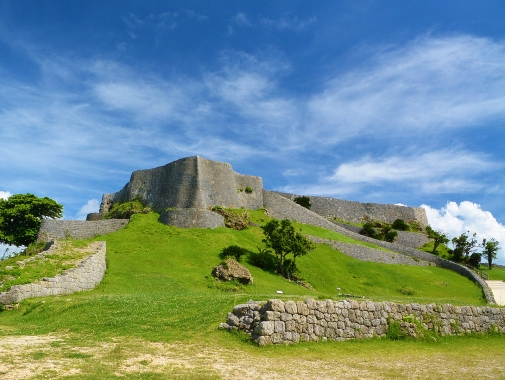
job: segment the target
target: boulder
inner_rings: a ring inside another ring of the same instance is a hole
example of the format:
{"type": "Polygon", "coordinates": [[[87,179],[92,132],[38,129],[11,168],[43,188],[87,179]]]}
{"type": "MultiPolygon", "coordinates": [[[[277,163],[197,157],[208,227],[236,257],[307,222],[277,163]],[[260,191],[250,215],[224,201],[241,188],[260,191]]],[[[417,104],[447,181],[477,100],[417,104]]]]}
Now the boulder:
{"type": "Polygon", "coordinates": [[[234,279],[238,280],[242,284],[253,284],[253,279],[249,270],[244,266],[240,264],[234,259],[230,258],[223,263],[219,265],[212,270],[212,275],[218,279],[222,281],[230,281],[234,279]]]}

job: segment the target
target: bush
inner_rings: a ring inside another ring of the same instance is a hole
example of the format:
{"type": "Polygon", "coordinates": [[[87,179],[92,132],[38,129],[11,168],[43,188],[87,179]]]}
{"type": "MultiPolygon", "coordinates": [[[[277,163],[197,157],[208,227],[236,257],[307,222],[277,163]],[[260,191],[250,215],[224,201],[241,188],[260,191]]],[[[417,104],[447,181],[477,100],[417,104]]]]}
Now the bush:
{"type": "Polygon", "coordinates": [[[408,224],[402,219],[396,219],[392,224],[392,228],[393,228],[399,231],[408,231],[410,228],[408,224]]]}
{"type": "Polygon", "coordinates": [[[34,242],[30,244],[29,244],[22,253],[22,255],[32,256],[44,251],[45,248],[47,243],[45,242],[34,242]]]}
{"type": "Polygon", "coordinates": [[[252,187],[248,186],[246,186],[245,191],[247,194],[251,194],[253,191],[252,187]]]}
{"type": "Polygon", "coordinates": [[[219,258],[223,260],[230,257],[235,259],[238,262],[240,262],[242,256],[246,255],[250,252],[248,250],[242,247],[236,245],[232,245],[223,249],[219,255],[219,258]]]}
{"type": "Polygon", "coordinates": [[[106,214],[105,219],[129,219],[132,215],[144,213],[145,214],[151,212],[151,209],[148,207],[144,207],[143,201],[139,198],[135,198],[133,201],[127,202],[116,203],[111,207],[110,212],[106,214]]]}
{"type": "Polygon", "coordinates": [[[302,197],[298,197],[294,198],[294,202],[300,205],[301,206],[306,208],[310,210],[311,207],[310,198],[306,196],[300,196],[302,197]]]}
{"type": "Polygon", "coordinates": [[[247,260],[250,264],[267,271],[274,271],[276,268],[276,263],[274,255],[269,251],[271,250],[258,248],[258,253],[250,251],[247,257],[247,260]]]}
{"type": "Polygon", "coordinates": [[[367,236],[375,239],[377,234],[373,225],[371,222],[367,222],[365,223],[364,223],[362,228],[359,233],[362,235],[367,236]]]}
{"type": "Polygon", "coordinates": [[[475,268],[479,268],[480,266],[482,256],[480,253],[474,252],[476,253],[471,254],[467,262],[468,265],[475,268]]]}

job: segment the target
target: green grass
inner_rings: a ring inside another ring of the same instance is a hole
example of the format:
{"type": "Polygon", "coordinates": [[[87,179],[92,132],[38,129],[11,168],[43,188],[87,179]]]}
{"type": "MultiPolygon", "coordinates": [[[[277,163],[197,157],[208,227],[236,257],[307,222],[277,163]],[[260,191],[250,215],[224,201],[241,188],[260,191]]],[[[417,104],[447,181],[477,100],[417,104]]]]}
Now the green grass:
{"type": "MultiPolygon", "coordinates": [[[[83,373],[68,378],[119,378],[117,366],[133,354],[150,354],[149,342],[176,345],[176,352],[188,348],[187,361],[198,360],[197,353],[207,352],[211,362],[218,356],[226,363],[244,358],[250,361],[272,360],[280,377],[287,376],[290,370],[281,365],[293,359],[292,366],[297,366],[296,356],[310,363],[316,360],[330,364],[337,360],[350,361],[357,366],[373,352],[381,357],[404,361],[404,350],[415,350],[410,356],[447,354],[462,347],[461,341],[477,350],[489,344],[504,353],[503,339],[487,337],[488,341],[468,338],[449,338],[431,346],[425,343],[380,341],[301,344],[296,346],[256,348],[240,334],[231,334],[217,329],[233,306],[248,300],[326,298],[338,299],[336,288],[340,287],[342,292],[365,296],[372,300],[387,300],[400,302],[449,303],[460,305],[484,305],[482,292],[474,283],[453,272],[438,268],[379,264],[358,261],[324,245],[318,245],[316,249],[297,261],[302,274],[316,290],[309,290],[243,262],[254,276],[254,284],[240,287],[234,292],[220,290],[210,276],[211,269],[220,263],[219,252],[226,246],[237,245],[253,250],[264,246],[261,227],[253,227],[240,231],[225,228],[209,229],[179,229],[158,223],[156,214],[135,215],[127,226],[118,232],[86,241],[103,240],[107,242],[107,270],[102,282],[95,290],[66,296],[28,299],[22,302],[18,309],[0,313],[0,336],[25,336],[40,335],[58,336],[64,339],[47,350],[34,349],[24,360],[41,362],[49,359],[73,362],[76,368],[83,368],[83,373]],[[90,347],[94,347],[103,354],[93,354],[90,347]],[[284,294],[276,294],[276,290],[282,290],[284,294]]],[[[190,369],[178,366],[169,369],[173,378],[219,378],[215,371],[205,363],[190,369]]],[[[335,240],[348,241],[345,236],[319,228],[295,224],[305,233],[335,240]]],[[[154,369],[146,372],[132,372],[125,378],[165,378],[154,369]]],[[[251,213],[251,221],[263,224],[269,219],[260,211],[251,213]]],[[[149,359],[142,358],[138,368],[152,368],[149,359]]],[[[406,374],[400,369],[392,369],[399,379],[406,374]]],[[[1,360],[18,360],[14,357],[1,360]]],[[[57,376],[48,372],[47,377],[57,376]]],[[[376,371],[390,371],[384,368],[376,371]]]]}
{"type": "MultiPolygon", "coordinates": [[[[437,248],[435,254],[440,257],[445,259],[449,259],[451,258],[451,254],[449,253],[449,249],[446,245],[442,244],[440,244],[437,248]]],[[[434,241],[430,241],[419,248],[417,249],[430,253],[432,253],[434,245],[434,241]]]]}
{"type": "Polygon", "coordinates": [[[500,280],[505,281],[505,268],[501,268],[494,266],[493,266],[491,270],[489,269],[487,265],[481,265],[480,269],[481,269],[489,274],[489,280],[500,280]]]}
{"type": "Polygon", "coordinates": [[[53,253],[46,254],[42,257],[21,255],[13,257],[0,261],[0,292],[6,291],[11,287],[15,285],[25,284],[38,281],[45,277],[53,277],[62,272],[75,266],[76,262],[90,254],[85,252],[77,251],[73,248],[80,247],[82,248],[83,244],[79,242],[65,241],[60,241],[61,248],[53,253]],[[34,261],[26,262],[23,268],[16,263],[28,259],[34,259],[34,261]]]}

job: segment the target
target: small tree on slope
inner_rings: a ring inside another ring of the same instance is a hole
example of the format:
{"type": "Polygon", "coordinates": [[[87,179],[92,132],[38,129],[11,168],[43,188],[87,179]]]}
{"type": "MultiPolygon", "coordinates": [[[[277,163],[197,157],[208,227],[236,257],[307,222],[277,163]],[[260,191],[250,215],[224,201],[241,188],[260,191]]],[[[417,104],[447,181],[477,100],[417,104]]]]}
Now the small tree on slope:
{"type": "Polygon", "coordinates": [[[305,255],[311,250],[315,248],[311,241],[300,233],[296,232],[291,222],[287,219],[281,221],[273,219],[262,227],[265,237],[263,240],[267,247],[273,249],[276,259],[278,273],[289,279],[292,273],[296,268],[296,258],[305,255]],[[292,260],[288,259],[288,255],[292,255],[292,260]]]}

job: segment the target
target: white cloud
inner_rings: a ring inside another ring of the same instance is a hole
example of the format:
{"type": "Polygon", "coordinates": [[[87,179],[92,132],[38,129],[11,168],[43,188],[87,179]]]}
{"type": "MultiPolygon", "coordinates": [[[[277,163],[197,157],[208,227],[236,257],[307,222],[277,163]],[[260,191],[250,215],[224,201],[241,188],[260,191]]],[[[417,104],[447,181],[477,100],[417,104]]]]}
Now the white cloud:
{"type": "Polygon", "coordinates": [[[87,203],[83,206],[81,208],[78,212],[76,216],[77,221],[78,220],[82,220],[86,219],[87,214],[91,213],[95,213],[99,211],[100,203],[97,199],[92,199],[87,201],[87,203]]]}
{"type": "Polygon", "coordinates": [[[12,194],[8,191],[0,191],[0,199],[8,199],[12,194]]]}
{"type": "Polygon", "coordinates": [[[444,208],[438,209],[433,208],[427,205],[420,205],[425,209],[429,224],[436,230],[441,230],[447,233],[452,237],[456,237],[468,231],[473,234],[475,232],[480,243],[484,237],[489,241],[492,237],[500,242],[501,248],[498,253],[498,260],[500,264],[505,264],[505,253],[503,249],[505,246],[505,226],[497,221],[489,211],[482,210],[480,205],[469,201],[462,201],[459,205],[455,202],[448,202],[444,208]]]}
{"type": "Polygon", "coordinates": [[[233,21],[240,25],[249,27],[253,26],[244,13],[240,12],[233,17],[233,21]]]}
{"type": "Polygon", "coordinates": [[[441,150],[424,153],[409,153],[403,156],[398,155],[382,158],[373,158],[369,156],[361,159],[341,164],[327,180],[342,183],[373,184],[383,184],[389,182],[401,182],[412,185],[427,193],[471,192],[479,190],[484,186],[482,179],[478,182],[472,182],[470,176],[491,171],[501,166],[483,155],[463,150],[441,150]]]}
{"type": "Polygon", "coordinates": [[[380,135],[385,132],[390,136],[397,134],[410,136],[423,134],[427,131],[434,133],[448,129],[483,125],[493,120],[503,120],[505,115],[505,43],[464,35],[459,37],[436,38],[430,36],[418,39],[404,47],[393,47],[371,52],[372,59],[367,59],[355,69],[343,74],[339,73],[326,83],[323,91],[314,95],[309,103],[309,113],[312,124],[318,131],[318,136],[327,142],[337,142],[359,135],[380,135]]]}

